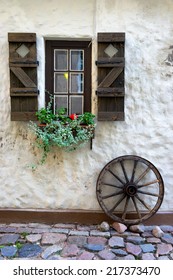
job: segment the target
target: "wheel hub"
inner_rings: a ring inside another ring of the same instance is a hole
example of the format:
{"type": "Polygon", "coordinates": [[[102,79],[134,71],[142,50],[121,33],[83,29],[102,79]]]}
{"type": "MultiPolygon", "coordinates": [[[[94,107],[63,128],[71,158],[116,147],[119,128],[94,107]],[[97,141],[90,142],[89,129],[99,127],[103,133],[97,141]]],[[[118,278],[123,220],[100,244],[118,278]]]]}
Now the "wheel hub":
{"type": "Polygon", "coordinates": [[[137,192],[137,187],[133,184],[127,184],[129,185],[125,186],[124,191],[126,194],[127,195],[132,197],[133,195],[134,197],[137,192]]]}

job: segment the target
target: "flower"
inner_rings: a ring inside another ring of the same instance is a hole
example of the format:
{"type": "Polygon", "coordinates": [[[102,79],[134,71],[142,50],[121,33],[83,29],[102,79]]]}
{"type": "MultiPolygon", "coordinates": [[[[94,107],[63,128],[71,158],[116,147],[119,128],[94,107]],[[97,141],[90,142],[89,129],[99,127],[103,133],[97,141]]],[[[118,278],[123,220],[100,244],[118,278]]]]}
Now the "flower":
{"type": "Polygon", "coordinates": [[[77,119],[77,115],[76,114],[72,114],[68,117],[72,120],[73,120],[77,119]]]}

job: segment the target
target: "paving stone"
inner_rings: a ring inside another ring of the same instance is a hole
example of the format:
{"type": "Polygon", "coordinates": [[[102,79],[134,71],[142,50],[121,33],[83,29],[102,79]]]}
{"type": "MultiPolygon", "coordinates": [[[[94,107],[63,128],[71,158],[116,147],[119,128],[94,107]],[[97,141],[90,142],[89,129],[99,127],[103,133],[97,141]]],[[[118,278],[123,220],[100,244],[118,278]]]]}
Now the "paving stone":
{"type": "Polygon", "coordinates": [[[55,253],[58,252],[62,251],[63,247],[62,245],[54,245],[50,246],[43,251],[41,255],[42,258],[45,259],[46,259],[55,253]]]}
{"type": "Polygon", "coordinates": [[[105,249],[105,246],[98,244],[86,244],[85,243],[84,248],[90,251],[96,252],[101,251],[105,249]]]}
{"type": "Polygon", "coordinates": [[[35,228],[33,227],[38,228],[46,229],[50,229],[53,227],[51,225],[38,223],[29,223],[29,225],[27,226],[31,227],[35,228]]]}
{"type": "Polygon", "coordinates": [[[123,233],[127,230],[127,226],[124,225],[124,224],[116,222],[115,222],[111,225],[113,229],[114,228],[118,233],[123,233]]]}
{"type": "Polygon", "coordinates": [[[171,259],[173,259],[173,253],[171,253],[170,256],[171,259]]]}
{"type": "Polygon", "coordinates": [[[30,227],[30,224],[24,223],[11,223],[7,226],[15,228],[24,227],[30,227]]]}
{"type": "Polygon", "coordinates": [[[46,228],[43,229],[39,228],[41,229],[37,228],[31,228],[29,233],[36,234],[50,233],[50,229],[46,228]]]}
{"type": "Polygon", "coordinates": [[[167,232],[173,232],[173,226],[169,225],[161,225],[160,227],[162,231],[167,232]]]}
{"type": "Polygon", "coordinates": [[[77,230],[81,231],[79,230],[83,231],[87,231],[96,230],[98,229],[98,226],[96,225],[78,225],[76,226],[77,230]]]}
{"type": "Polygon", "coordinates": [[[67,237],[65,234],[53,233],[43,233],[41,241],[41,244],[44,245],[56,244],[61,243],[65,241],[66,241],[67,237]]]}
{"type": "Polygon", "coordinates": [[[53,228],[49,230],[49,232],[54,233],[61,233],[68,234],[70,231],[70,229],[62,228],[53,228]]]}
{"type": "Polygon", "coordinates": [[[153,225],[145,225],[144,227],[144,231],[152,231],[155,226],[153,225]]]}
{"type": "Polygon", "coordinates": [[[164,234],[164,233],[159,226],[155,226],[152,231],[152,233],[155,237],[159,238],[163,236],[164,234]]]}
{"type": "Polygon", "coordinates": [[[140,246],[139,245],[135,245],[131,243],[126,243],[126,248],[127,252],[133,254],[131,255],[139,256],[141,254],[142,250],[140,246]]]}
{"type": "Polygon", "coordinates": [[[147,238],[152,237],[153,237],[153,236],[152,232],[145,232],[141,234],[141,237],[147,238]]]}
{"type": "Polygon", "coordinates": [[[129,227],[130,231],[139,233],[143,233],[145,229],[144,225],[140,224],[138,225],[132,225],[129,227]]]}
{"type": "Polygon", "coordinates": [[[93,255],[95,254],[87,251],[85,251],[76,259],[81,260],[93,260],[95,255],[93,255]]]}
{"type": "Polygon", "coordinates": [[[169,260],[171,259],[167,256],[162,256],[158,257],[158,260],[169,260]]]}
{"type": "Polygon", "coordinates": [[[121,256],[126,256],[127,254],[127,252],[125,250],[121,249],[114,249],[110,250],[116,255],[121,256]]]}
{"type": "Polygon", "coordinates": [[[109,242],[109,246],[112,248],[117,248],[124,247],[124,239],[121,237],[116,237],[114,236],[110,238],[108,244],[109,242]]]}
{"type": "Polygon", "coordinates": [[[120,259],[127,260],[135,260],[135,257],[133,255],[129,254],[128,255],[120,259]]]}
{"type": "Polygon", "coordinates": [[[17,248],[13,246],[6,246],[2,248],[1,247],[1,252],[2,256],[10,258],[10,257],[14,257],[15,256],[17,252],[17,248]]]}
{"type": "Polygon", "coordinates": [[[83,231],[71,230],[69,233],[69,235],[73,235],[74,237],[74,235],[79,236],[89,236],[89,232],[87,231],[83,231]]]}
{"type": "Polygon", "coordinates": [[[66,245],[63,249],[60,255],[60,256],[65,257],[72,257],[77,255],[81,252],[80,251],[77,245],[75,244],[68,244],[70,245],[66,245]]]}
{"type": "Polygon", "coordinates": [[[148,239],[147,237],[147,242],[150,243],[161,243],[161,239],[159,238],[153,237],[149,237],[148,239]]]}
{"type": "Polygon", "coordinates": [[[38,256],[40,253],[41,255],[42,249],[39,245],[33,244],[24,244],[22,248],[18,250],[18,252],[19,258],[23,258],[34,257],[38,256]]]}
{"type": "Polygon", "coordinates": [[[16,233],[17,228],[16,230],[16,228],[8,227],[0,227],[0,232],[5,233],[16,233]]]}
{"type": "Polygon", "coordinates": [[[22,228],[16,228],[15,232],[20,234],[23,233],[28,233],[28,234],[32,232],[32,229],[30,228],[24,227],[20,227],[22,228]]]}
{"type": "Polygon", "coordinates": [[[15,243],[19,238],[20,237],[19,234],[4,234],[4,235],[0,237],[0,245],[12,244],[16,244],[15,243]]]}
{"type": "Polygon", "coordinates": [[[146,253],[142,254],[142,260],[156,260],[156,259],[152,253],[146,253]]]}
{"type": "Polygon", "coordinates": [[[128,236],[126,239],[127,242],[130,242],[136,244],[141,244],[145,242],[145,238],[143,238],[139,236],[128,236]]]}
{"type": "Polygon", "coordinates": [[[106,249],[104,250],[99,252],[98,255],[101,259],[106,260],[114,260],[116,258],[115,254],[110,251],[111,250],[106,249]]]}
{"type": "Polygon", "coordinates": [[[143,253],[145,253],[154,252],[155,250],[155,246],[151,244],[144,244],[140,245],[141,248],[143,253]]]}
{"type": "Polygon", "coordinates": [[[67,242],[71,244],[75,244],[79,246],[80,247],[81,247],[85,244],[87,243],[87,237],[85,236],[69,236],[67,240],[67,242]]]}
{"type": "Polygon", "coordinates": [[[34,243],[39,242],[37,241],[41,240],[42,236],[41,234],[31,234],[26,236],[26,240],[29,242],[34,243]]]}
{"type": "Polygon", "coordinates": [[[106,222],[105,221],[103,222],[99,225],[99,230],[104,231],[102,232],[106,232],[109,231],[110,227],[110,225],[106,222]]]}
{"type": "Polygon", "coordinates": [[[88,243],[95,244],[106,245],[108,242],[107,238],[103,237],[99,237],[91,236],[87,238],[88,243]]]}
{"type": "Polygon", "coordinates": [[[126,231],[122,233],[118,233],[117,231],[113,230],[110,231],[111,236],[117,236],[125,238],[129,236],[138,236],[139,238],[140,234],[139,233],[135,233],[127,231],[126,231]]]}
{"type": "Polygon", "coordinates": [[[66,224],[62,223],[58,223],[54,225],[55,228],[59,228],[70,229],[75,229],[76,227],[76,225],[74,224],[66,224]]]}
{"type": "Polygon", "coordinates": [[[170,234],[164,234],[161,238],[161,240],[165,242],[173,245],[173,236],[170,234]]]}
{"type": "Polygon", "coordinates": [[[90,236],[100,236],[109,238],[110,236],[110,232],[103,232],[96,230],[91,230],[90,232],[90,236]]]}
{"type": "Polygon", "coordinates": [[[48,260],[62,260],[63,258],[57,255],[51,255],[51,256],[46,259],[48,260]]]}
{"type": "Polygon", "coordinates": [[[156,254],[159,255],[165,255],[169,253],[173,250],[173,248],[171,244],[167,244],[161,243],[163,244],[157,244],[157,250],[156,254]]]}

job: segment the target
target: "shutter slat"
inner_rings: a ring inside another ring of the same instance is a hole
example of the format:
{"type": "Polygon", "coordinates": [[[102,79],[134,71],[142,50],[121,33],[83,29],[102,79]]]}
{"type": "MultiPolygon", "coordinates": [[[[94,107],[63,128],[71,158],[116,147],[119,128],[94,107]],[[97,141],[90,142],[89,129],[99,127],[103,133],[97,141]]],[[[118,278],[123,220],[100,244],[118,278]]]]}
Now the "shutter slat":
{"type": "Polygon", "coordinates": [[[123,70],[123,68],[120,68],[116,69],[118,68],[113,68],[103,80],[99,85],[98,87],[110,87],[108,86],[112,85],[113,81],[120,75],[123,70]]]}
{"type": "Polygon", "coordinates": [[[98,42],[105,42],[103,43],[109,42],[107,43],[114,42],[125,42],[125,33],[112,33],[106,32],[108,33],[98,33],[98,42]]]}
{"type": "Polygon", "coordinates": [[[8,33],[8,41],[11,42],[17,42],[21,43],[22,41],[22,43],[25,42],[36,42],[36,34],[34,33],[8,33]]]}
{"type": "Polygon", "coordinates": [[[125,62],[123,57],[114,58],[110,58],[110,59],[106,57],[102,57],[104,58],[98,58],[100,59],[96,61],[96,65],[99,67],[123,67],[125,66],[125,62]]]}
{"type": "Polygon", "coordinates": [[[17,67],[12,67],[10,68],[11,70],[22,83],[25,87],[36,87],[35,83],[31,80],[27,74],[21,69],[23,68],[17,67]]]}

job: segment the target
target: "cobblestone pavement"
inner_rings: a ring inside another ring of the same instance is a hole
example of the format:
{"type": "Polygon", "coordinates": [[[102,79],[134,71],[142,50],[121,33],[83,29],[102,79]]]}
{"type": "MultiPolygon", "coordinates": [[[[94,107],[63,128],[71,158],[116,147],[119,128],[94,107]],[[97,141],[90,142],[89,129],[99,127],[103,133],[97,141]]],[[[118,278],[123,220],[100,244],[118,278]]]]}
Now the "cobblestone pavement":
{"type": "Polygon", "coordinates": [[[0,260],[9,259],[18,259],[68,260],[136,260],[173,260],[173,226],[164,225],[159,228],[164,232],[160,238],[153,236],[152,231],[155,226],[144,226],[144,231],[141,233],[135,233],[127,230],[123,233],[119,233],[112,228],[104,232],[98,229],[98,225],[90,225],[90,226],[75,224],[59,224],[51,225],[35,223],[25,224],[0,224],[0,260]]]}

